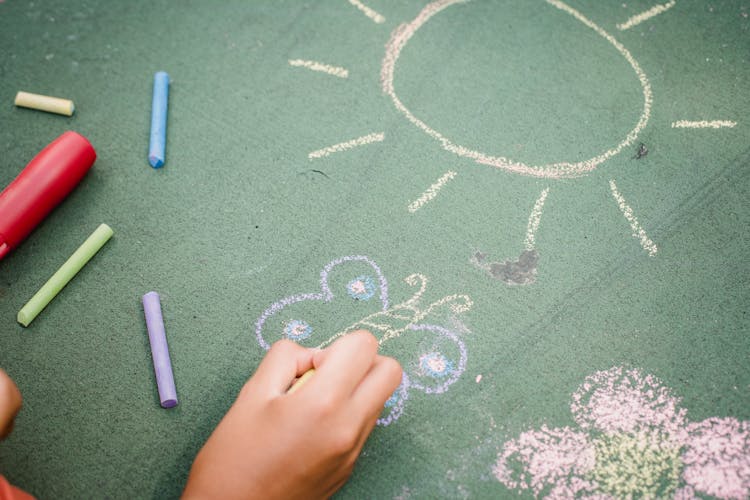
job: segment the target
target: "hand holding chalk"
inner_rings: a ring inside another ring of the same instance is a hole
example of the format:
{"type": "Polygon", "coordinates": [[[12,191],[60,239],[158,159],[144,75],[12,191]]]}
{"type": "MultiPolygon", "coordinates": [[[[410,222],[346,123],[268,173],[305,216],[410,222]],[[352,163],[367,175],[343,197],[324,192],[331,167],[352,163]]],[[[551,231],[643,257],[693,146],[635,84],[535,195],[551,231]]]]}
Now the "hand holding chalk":
{"type": "Polygon", "coordinates": [[[312,376],[315,372],[315,368],[311,368],[298,378],[289,389],[286,394],[291,394],[295,392],[301,388],[312,376]]]}
{"type": "Polygon", "coordinates": [[[215,430],[194,461],[185,492],[185,498],[215,497],[220,498],[311,498],[328,497],[341,487],[352,472],[354,464],[386,401],[401,382],[401,368],[395,360],[377,354],[378,342],[369,332],[359,331],[340,338],[327,349],[320,351],[306,349],[288,340],[283,340],[273,345],[253,376],[242,389],[236,401],[215,430]]]}

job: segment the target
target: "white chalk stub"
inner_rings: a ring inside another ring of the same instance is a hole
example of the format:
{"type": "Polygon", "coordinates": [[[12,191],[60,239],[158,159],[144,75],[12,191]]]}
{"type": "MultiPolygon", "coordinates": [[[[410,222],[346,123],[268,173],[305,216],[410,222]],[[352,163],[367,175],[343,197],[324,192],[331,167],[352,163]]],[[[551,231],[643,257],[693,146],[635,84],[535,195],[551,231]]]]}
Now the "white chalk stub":
{"type": "Polygon", "coordinates": [[[72,116],[75,109],[74,104],[71,100],[19,91],[16,96],[15,101],[16,106],[24,107],[68,116],[72,116]]]}

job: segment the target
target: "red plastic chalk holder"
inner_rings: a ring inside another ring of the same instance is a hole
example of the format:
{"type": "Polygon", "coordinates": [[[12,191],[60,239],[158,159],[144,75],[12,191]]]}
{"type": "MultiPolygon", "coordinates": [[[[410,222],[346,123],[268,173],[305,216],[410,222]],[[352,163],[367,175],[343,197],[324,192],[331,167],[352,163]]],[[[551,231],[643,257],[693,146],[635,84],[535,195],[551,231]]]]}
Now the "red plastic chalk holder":
{"type": "Polygon", "coordinates": [[[75,132],[67,131],[39,152],[24,169],[0,194],[0,260],[21,243],[32,230],[66,197],[81,180],[92,166],[96,158],[96,152],[88,140],[75,132]]]}

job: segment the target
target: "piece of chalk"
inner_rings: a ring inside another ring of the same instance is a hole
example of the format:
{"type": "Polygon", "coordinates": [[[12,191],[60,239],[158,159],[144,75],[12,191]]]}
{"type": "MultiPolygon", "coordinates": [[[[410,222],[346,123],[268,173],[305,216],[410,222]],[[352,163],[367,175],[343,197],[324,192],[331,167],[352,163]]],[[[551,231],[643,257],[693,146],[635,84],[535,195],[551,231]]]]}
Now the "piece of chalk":
{"type": "Polygon", "coordinates": [[[0,259],[16,248],[51,211],[76,187],[92,166],[96,158],[95,150],[86,138],[72,131],[67,131],[48,145],[32,159],[19,175],[0,193],[0,259]]]}
{"type": "Polygon", "coordinates": [[[154,168],[159,168],[163,166],[165,162],[165,153],[169,83],[169,75],[165,72],[161,71],[154,74],[150,139],[149,152],[149,163],[154,168]]]}
{"type": "Polygon", "coordinates": [[[101,224],[57,271],[23,307],[17,315],[17,321],[25,327],[29,325],[35,318],[63,288],[103,246],[113,235],[113,231],[107,224],[101,224]]]}
{"type": "Polygon", "coordinates": [[[309,369],[294,382],[292,386],[288,389],[287,394],[292,394],[303,386],[312,376],[315,372],[315,369],[309,369]]]}
{"type": "Polygon", "coordinates": [[[142,297],[142,301],[146,320],[154,367],[161,406],[165,408],[171,408],[177,405],[178,401],[165,331],[159,295],[155,290],[147,293],[142,297]]]}
{"type": "Polygon", "coordinates": [[[72,100],[42,95],[19,91],[15,98],[15,104],[16,106],[39,110],[68,116],[72,116],[75,110],[74,104],[72,100]]]}

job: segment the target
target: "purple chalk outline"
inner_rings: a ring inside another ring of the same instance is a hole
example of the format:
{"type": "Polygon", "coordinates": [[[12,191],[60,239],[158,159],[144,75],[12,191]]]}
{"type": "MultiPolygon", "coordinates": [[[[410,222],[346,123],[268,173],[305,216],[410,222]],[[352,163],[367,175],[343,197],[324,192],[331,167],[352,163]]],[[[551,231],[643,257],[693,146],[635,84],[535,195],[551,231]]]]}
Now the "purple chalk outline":
{"type": "Polygon", "coordinates": [[[378,425],[387,426],[399,418],[403,411],[404,406],[408,397],[408,393],[411,383],[408,375],[404,372],[402,375],[402,380],[401,384],[397,390],[399,391],[399,398],[396,404],[390,408],[388,415],[377,419],[376,424],[378,425]]]}
{"type": "Polygon", "coordinates": [[[460,357],[457,368],[448,379],[436,387],[428,387],[420,383],[411,381],[406,372],[403,373],[401,384],[398,389],[399,393],[399,398],[396,404],[390,408],[389,414],[376,420],[377,425],[387,426],[397,420],[403,412],[405,404],[408,399],[410,389],[415,389],[423,392],[427,394],[440,394],[446,392],[451,384],[457,381],[465,370],[467,358],[467,351],[463,342],[459,339],[455,333],[445,328],[436,325],[421,324],[417,325],[413,325],[409,328],[414,331],[429,331],[449,339],[456,343],[460,353],[460,357]]]}
{"type": "Polygon", "coordinates": [[[429,387],[416,382],[411,382],[410,387],[420,390],[427,394],[440,394],[446,392],[448,387],[458,380],[465,370],[467,359],[467,351],[464,344],[455,333],[445,328],[435,325],[419,324],[417,325],[411,325],[409,328],[414,331],[429,331],[447,338],[453,341],[457,346],[460,353],[460,357],[457,368],[453,372],[443,383],[435,387],[429,387]]]}
{"type": "MultiPolygon", "coordinates": [[[[368,257],[359,255],[340,257],[329,263],[320,272],[320,292],[290,295],[274,303],[265,310],[256,322],[256,337],[259,344],[266,350],[270,349],[270,345],[263,336],[262,329],[268,319],[290,305],[305,301],[318,301],[327,303],[333,300],[335,294],[331,291],[328,281],[330,273],[334,267],[347,262],[363,262],[369,265],[377,274],[380,286],[380,297],[382,312],[387,312],[389,307],[387,281],[378,265],[368,257]]],[[[402,376],[402,381],[398,389],[398,401],[388,409],[387,414],[376,421],[378,425],[387,426],[397,420],[401,415],[412,388],[428,394],[440,394],[446,392],[448,387],[457,381],[465,370],[467,359],[467,349],[456,333],[441,326],[429,324],[416,324],[408,326],[411,331],[428,331],[454,342],[459,350],[460,356],[457,367],[449,377],[439,385],[435,387],[430,387],[420,383],[412,381],[405,371],[402,376]]]]}
{"type": "Polygon", "coordinates": [[[334,297],[328,283],[328,275],[334,267],[346,262],[364,262],[371,266],[378,276],[380,287],[380,298],[382,306],[382,311],[388,310],[388,288],[386,279],[377,264],[366,256],[356,255],[342,257],[331,262],[324,267],[320,274],[320,293],[310,293],[294,295],[286,297],[275,303],[265,310],[256,323],[256,337],[260,345],[266,350],[270,349],[270,345],[265,339],[262,334],[262,329],[267,319],[288,306],[303,301],[320,301],[326,303],[330,302],[334,297]]]}

